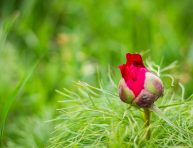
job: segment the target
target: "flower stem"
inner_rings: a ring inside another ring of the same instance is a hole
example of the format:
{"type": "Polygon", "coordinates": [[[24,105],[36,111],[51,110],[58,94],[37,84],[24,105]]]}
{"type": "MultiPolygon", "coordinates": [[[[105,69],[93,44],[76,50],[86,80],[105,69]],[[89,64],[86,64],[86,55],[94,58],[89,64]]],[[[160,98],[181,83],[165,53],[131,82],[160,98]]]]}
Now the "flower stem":
{"type": "Polygon", "coordinates": [[[149,128],[150,122],[151,113],[149,109],[148,108],[144,108],[144,117],[145,123],[144,127],[146,131],[145,134],[146,141],[147,140],[149,140],[151,136],[151,133],[149,128]]]}

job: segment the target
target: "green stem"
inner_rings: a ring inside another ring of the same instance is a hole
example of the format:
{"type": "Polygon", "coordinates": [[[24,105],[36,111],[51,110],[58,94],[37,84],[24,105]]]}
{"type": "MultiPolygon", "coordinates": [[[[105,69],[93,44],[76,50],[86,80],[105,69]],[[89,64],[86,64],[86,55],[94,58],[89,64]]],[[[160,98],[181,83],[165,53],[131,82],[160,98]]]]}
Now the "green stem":
{"type": "Polygon", "coordinates": [[[151,136],[151,133],[149,127],[150,123],[150,119],[151,115],[150,110],[148,108],[144,108],[144,114],[145,126],[144,127],[146,131],[145,136],[146,140],[149,140],[151,136]]]}

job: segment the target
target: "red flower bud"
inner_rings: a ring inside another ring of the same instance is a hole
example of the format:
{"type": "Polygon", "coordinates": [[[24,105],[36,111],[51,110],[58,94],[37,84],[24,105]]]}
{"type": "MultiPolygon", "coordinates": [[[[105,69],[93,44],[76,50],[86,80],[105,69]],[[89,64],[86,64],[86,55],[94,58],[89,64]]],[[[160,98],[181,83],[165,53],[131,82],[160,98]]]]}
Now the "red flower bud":
{"type": "Polygon", "coordinates": [[[150,107],[159,97],[163,95],[164,87],[163,89],[163,84],[160,78],[153,73],[148,70],[144,65],[140,54],[132,54],[128,53],[126,56],[127,60],[126,64],[120,65],[119,67],[122,75],[122,79],[120,80],[119,87],[119,95],[121,100],[129,104],[135,104],[140,107],[150,107]]]}

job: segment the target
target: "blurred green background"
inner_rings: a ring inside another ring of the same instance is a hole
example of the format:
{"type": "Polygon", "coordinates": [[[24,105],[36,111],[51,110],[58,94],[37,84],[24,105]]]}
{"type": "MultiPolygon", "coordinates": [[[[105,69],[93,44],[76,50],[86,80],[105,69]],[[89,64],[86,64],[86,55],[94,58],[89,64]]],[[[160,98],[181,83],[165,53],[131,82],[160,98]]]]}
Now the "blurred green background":
{"type": "Polygon", "coordinates": [[[176,0],[167,1],[157,0],[158,1],[118,0],[53,0],[48,1],[44,0],[1,0],[0,3],[0,101],[0,112],[1,144],[5,147],[14,147],[22,145],[25,147],[42,147],[47,145],[50,134],[54,126],[52,122],[46,122],[56,116],[58,106],[57,101],[61,98],[55,91],[56,89],[69,88],[73,90],[73,82],[81,80],[97,86],[99,72],[101,80],[106,81],[106,72],[110,66],[115,80],[117,83],[120,76],[117,66],[125,61],[125,53],[129,52],[133,53],[137,52],[143,54],[144,59],[148,59],[161,66],[165,66],[175,61],[178,61],[178,66],[173,72],[174,77],[181,81],[186,89],[185,95],[188,96],[192,93],[193,82],[192,78],[193,72],[193,0],[174,1],[176,0]]]}

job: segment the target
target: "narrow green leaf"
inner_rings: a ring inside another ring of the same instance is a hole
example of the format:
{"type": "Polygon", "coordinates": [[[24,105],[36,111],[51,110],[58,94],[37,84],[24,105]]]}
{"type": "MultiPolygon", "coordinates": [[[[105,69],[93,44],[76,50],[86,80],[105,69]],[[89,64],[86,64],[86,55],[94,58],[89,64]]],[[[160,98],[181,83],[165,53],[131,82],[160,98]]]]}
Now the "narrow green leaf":
{"type": "Polygon", "coordinates": [[[7,100],[3,106],[2,107],[0,115],[0,140],[2,141],[4,127],[6,120],[8,114],[12,104],[13,104],[14,101],[17,96],[21,93],[28,81],[32,75],[39,62],[37,62],[30,71],[28,75],[22,80],[20,82],[16,88],[13,92],[6,100],[7,100]]]}

